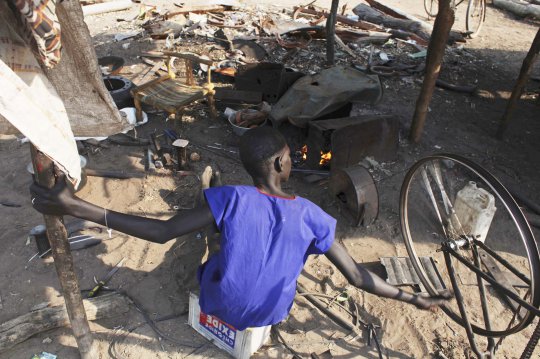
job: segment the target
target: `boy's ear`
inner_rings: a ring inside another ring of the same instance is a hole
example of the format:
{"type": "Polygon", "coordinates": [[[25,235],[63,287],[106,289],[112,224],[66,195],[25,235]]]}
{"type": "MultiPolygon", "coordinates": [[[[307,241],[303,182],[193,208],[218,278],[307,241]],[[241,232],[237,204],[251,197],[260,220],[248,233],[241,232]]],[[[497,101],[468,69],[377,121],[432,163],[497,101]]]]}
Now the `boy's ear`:
{"type": "Polygon", "coordinates": [[[281,173],[282,172],[281,157],[276,157],[274,163],[274,169],[279,173],[281,173]]]}

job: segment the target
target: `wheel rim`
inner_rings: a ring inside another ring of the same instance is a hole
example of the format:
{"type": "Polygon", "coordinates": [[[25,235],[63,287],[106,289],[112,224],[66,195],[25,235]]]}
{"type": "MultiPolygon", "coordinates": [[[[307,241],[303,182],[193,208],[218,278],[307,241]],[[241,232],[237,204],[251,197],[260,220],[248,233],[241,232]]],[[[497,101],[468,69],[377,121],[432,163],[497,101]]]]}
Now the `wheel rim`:
{"type": "Polygon", "coordinates": [[[470,0],[468,3],[466,17],[466,28],[468,32],[470,37],[474,37],[479,33],[485,19],[485,13],[486,7],[485,0],[470,0]]]}
{"type": "Polygon", "coordinates": [[[424,0],[424,8],[426,12],[429,16],[434,17],[437,15],[438,11],[438,0],[424,0]]]}
{"type": "MultiPolygon", "coordinates": [[[[519,208],[501,184],[483,168],[463,158],[453,155],[439,155],[426,158],[416,163],[406,176],[401,191],[400,206],[401,224],[405,242],[411,261],[427,291],[431,294],[437,294],[436,282],[431,274],[425,270],[420,257],[429,256],[435,260],[435,266],[440,273],[444,284],[450,288],[450,282],[442,252],[435,252],[441,248],[441,243],[446,243],[451,239],[459,239],[459,231],[471,233],[464,219],[463,202],[457,203],[458,192],[466,187],[472,181],[476,182],[476,187],[487,192],[493,196],[492,202],[496,210],[485,239],[485,244],[528,277],[532,283],[514,288],[522,299],[528,291],[530,294],[526,302],[537,308],[540,303],[540,295],[538,286],[540,261],[537,247],[530,229],[519,208]],[[453,205],[459,206],[459,216],[452,213],[453,205]],[[439,189],[441,183],[445,193],[439,189]],[[444,197],[448,199],[445,204],[444,197]]],[[[482,315],[482,306],[475,274],[453,258],[452,262],[458,275],[457,281],[459,289],[463,293],[467,316],[476,334],[495,337],[508,335],[524,328],[535,318],[529,311],[520,310],[521,316],[512,321],[514,312],[506,302],[507,297],[488,286],[486,299],[491,325],[487,325],[482,315]],[[496,316],[498,323],[493,323],[496,316]]],[[[464,321],[454,301],[442,310],[459,324],[464,326],[464,321]]],[[[459,253],[473,261],[473,246],[460,248],[459,253]]],[[[519,282],[512,273],[496,261],[505,277],[511,278],[513,285],[519,282]]],[[[486,265],[482,263],[482,271],[486,272],[486,265]]]]}

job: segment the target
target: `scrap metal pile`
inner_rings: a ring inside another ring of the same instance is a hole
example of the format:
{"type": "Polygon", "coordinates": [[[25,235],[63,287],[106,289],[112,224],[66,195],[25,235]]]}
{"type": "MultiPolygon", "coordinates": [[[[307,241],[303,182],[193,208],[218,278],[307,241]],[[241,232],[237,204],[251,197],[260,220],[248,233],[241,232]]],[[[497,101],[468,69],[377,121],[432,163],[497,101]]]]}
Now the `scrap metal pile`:
{"type": "MultiPolygon", "coordinates": [[[[170,117],[183,121],[209,113],[211,117],[225,116],[235,134],[240,135],[251,128],[271,123],[277,128],[286,122],[305,130],[301,139],[292,145],[294,161],[296,170],[316,176],[315,181],[341,169],[347,169],[365,158],[380,162],[392,161],[397,152],[399,121],[395,117],[369,111],[351,114],[352,103],[362,103],[370,106],[382,99],[383,85],[379,77],[387,78],[386,86],[412,87],[420,85],[425,66],[426,49],[432,29],[430,24],[374,0],[368,0],[369,5],[359,4],[350,11],[344,6],[336,16],[335,30],[326,26],[330,11],[312,4],[288,9],[270,7],[241,7],[230,3],[193,7],[168,6],[168,10],[141,4],[137,16],[131,19],[117,18],[114,48],[123,48],[122,53],[136,55],[140,62],[130,78],[133,84],[119,85],[121,92],[133,94],[137,122],[144,123],[142,112],[166,111],[170,117]],[[333,39],[336,49],[333,64],[327,61],[327,41],[333,39]],[[203,106],[193,105],[205,99],[203,106]]],[[[174,144],[179,141],[180,130],[166,132],[166,145],[152,137],[153,149],[147,152],[147,170],[153,171],[157,168],[174,168],[182,173],[188,173],[186,152],[174,144]]],[[[349,196],[354,225],[367,224],[375,219],[378,205],[372,200],[373,214],[363,219],[365,199],[354,190],[349,196]]],[[[446,68],[451,69],[471,60],[472,55],[458,46],[449,52],[446,68]]],[[[457,86],[438,79],[438,85],[448,89],[471,93],[476,90],[472,86],[457,86]]],[[[119,97],[113,85],[114,75],[105,77],[119,108],[130,105],[119,97]]],[[[111,58],[102,58],[101,64],[110,63],[109,73],[118,74],[118,64],[111,58]]],[[[214,149],[222,155],[238,160],[236,149],[225,153],[221,145],[214,149]]],[[[461,34],[452,31],[448,42],[465,41],[461,34]]],[[[460,71],[450,71],[452,83],[459,80],[460,71]]]]}
{"type": "MultiPolygon", "coordinates": [[[[153,6],[141,5],[139,15],[134,19],[119,22],[117,28],[123,30],[114,37],[125,50],[134,41],[152,43],[157,50],[195,53],[213,61],[212,71],[217,74],[216,86],[225,86],[238,80],[237,75],[254,64],[269,63],[285,70],[282,77],[283,81],[272,93],[263,94],[263,100],[271,103],[276,101],[294,81],[303,75],[314,75],[330,65],[326,62],[326,48],[327,30],[325,25],[330,11],[314,5],[294,7],[290,9],[254,8],[220,5],[183,8],[179,7],[170,11],[161,10],[153,6]]],[[[423,74],[426,49],[432,29],[431,25],[394,8],[390,8],[374,0],[368,0],[369,5],[361,4],[352,9],[353,15],[344,6],[336,17],[335,40],[336,49],[335,64],[351,66],[363,72],[388,77],[401,76],[405,85],[413,83],[415,78],[423,74]]],[[[160,52],[140,53],[140,58],[149,68],[131,81],[137,85],[167,73],[166,63],[159,61],[160,52]]],[[[473,56],[460,46],[449,52],[449,66],[459,66],[470,61],[473,56]]],[[[475,91],[470,87],[457,87],[439,80],[440,85],[452,90],[475,91]]],[[[464,42],[464,36],[452,31],[449,42],[464,42]]],[[[254,102],[258,99],[250,97],[253,93],[236,94],[241,100],[254,102]]],[[[449,82],[464,81],[454,75],[450,75],[449,82]]],[[[236,91],[246,87],[236,86],[236,91]]],[[[272,65],[266,65],[266,71],[272,65]]]]}

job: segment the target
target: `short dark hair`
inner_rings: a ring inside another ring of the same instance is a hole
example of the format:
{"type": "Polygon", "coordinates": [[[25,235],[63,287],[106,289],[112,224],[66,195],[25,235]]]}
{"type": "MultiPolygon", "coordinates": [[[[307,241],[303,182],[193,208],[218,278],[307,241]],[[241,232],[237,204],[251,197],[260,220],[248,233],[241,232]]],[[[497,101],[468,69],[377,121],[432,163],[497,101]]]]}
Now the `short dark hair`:
{"type": "Polygon", "coordinates": [[[244,167],[252,177],[266,175],[268,171],[267,161],[280,152],[287,144],[283,135],[271,127],[266,126],[247,130],[240,138],[240,143],[239,147],[241,160],[244,167]]]}

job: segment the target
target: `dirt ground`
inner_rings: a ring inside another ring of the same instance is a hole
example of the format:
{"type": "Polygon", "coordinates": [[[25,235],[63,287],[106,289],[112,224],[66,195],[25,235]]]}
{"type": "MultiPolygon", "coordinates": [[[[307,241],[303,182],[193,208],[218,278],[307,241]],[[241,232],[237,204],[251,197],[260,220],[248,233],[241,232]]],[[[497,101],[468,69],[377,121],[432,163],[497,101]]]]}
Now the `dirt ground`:
{"type": "MultiPolygon", "coordinates": [[[[372,169],[380,196],[380,208],[378,220],[369,227],[352,228],[342,214],[336,201],[328,195],[328,182],[306,183],[302,176],[294,175],[286,185],[287,190],[311,200],[338,219],[337,239],[343,243],[356,260],[378,270],[376,263],[382,256],[407,256],[399,221],[399,191],[406,172],[419,158],[442,152],[460,154],[483,166],[505,183],[516,185],[530,198],[540,204],[540,147],[539,82],[531,81],[515,112],[504,141],[495,140],[495,133],[523,59],[538,28],[538,23],[517,18],[488,5],[486,22],[479,37],[448,48],[440,77],[454,83],[479,86],[479,95],[472,96],[436,89],[421,142],[415,145],[406,140],[421,82],[413,77],[382,78],[384,94],[380,103],[371,107],[356,107],[353,111],[391,114],[400,119],[400,142],[397,160],[372,169]]],[[[110,282],[110,287],[123,290],[138,302],[155,319],[173,315],[173,319],[161,321],[157,324],[163,333],[177,342],[159,340],[136,309],[131,308],[127,314],[92,322],[91,327],[103,358],[228,358],[225,354],[188,327],[186,312],[189,289],[196,289],[195,270],[207,255],[203,232],[184,236],[161,246],[114,232],[111,239],[95,230],[87,231],[104,241],[99,245],[72,253],[81,289],[92,288],[94,276],[101,278],[124,256],[127,261],[110,282]]],[[[32,208],[28,192],[31,178],[26,169],[29,159],[29,146],[6,136],[0,138],[1,188],[0,199],[21,205],[17,207],[0,206],[0,242],[4,249],[0,254],[0,323],[26,313],[40,303],[60,304],[62,300],[52,258],[28,260],[37,252],[34,243],[28,239],[28,232],[43,219],[32,208]]],[[[440,311],[435,313],[419,311],[414,307],[349,288],[348,292],[359,305],[362,319],[380,327],[377,331],[386,358],[466,358],[471,356],[465,330],[440,311]]],[[[197,176],[175,177],[166,170],[158,170],[158,175],[122,180],[91,177],[78,196],[101,206],[123,212],[155,218],[166,218],[197,203],[199,183],[197,176]]],[[[329,350],[335,358],[377,358],[377,350],[362,337],[355,339],[302,298],[297,297],[289,318],[280,328],[286,342],[303,357],[329,350]]],[[[133,18],[139,10],[132,10],[88,17],[87,22],[99,56],[118,55],[127,59],[121,76],[134,78],[147,67],[136,57],[140,52],[158,49],[160,44],[141,39],[113,42],[114,34],[128,30],[131,25],[116,20],[133,18]]],[[[233,150],[239,141],[224,119],[211,120],[203,103],[189,110],[180,135],[201,146],[216,143],[233,150]]],[[[0,358],[27,358],[42,351],[56,354],[60,358],[78,358],[76,344],[68,327],[41,333],[0,354],[0,358]]],[[[86,146],[89,168],[134,171],[144,171],[143,148],[120,146],[105,142],[106,147],[86,146]]],[[[309,290],[334,295],[347,288],[347,282],[324,257],[309,258],[300,282],[309,290]]],[[[209,165],[220,166],[226,184],[250,184],[248,176],[236,162],[196,147],[189,147],[201,155],[201,161],[191,163],[196,174],[209,165]]],[[[520,356],[538,319],[528,328],[505,339],[499,348],[497,358],[515,358],[520,356]]],[[[324,67],[324,53],[316,53],[314,47],[285,63],[294,68],[307,58],[314,69],[324,67]]],[[[152,114],[150,122],[136,129],[141,138],[171,125],[162,114],[152,114]]],[[[275,341],[255,354],[259,358],[292,358],[291,352],[275,341]]],[[[420,1],[386,0],[391,4],[427,21],[420,1]]],[[[294,1],[257,1],[258,6],[291,9],[294,1]]],[[[286,54],[273,43],[265,47],[276,59],[286,54]]],[[[460,9],[454,28],[463,31],[465,19],[460,9]]],[[[338,63],[358,62],[339,50],[338,63]]],[[[164,1],[148,1],[161,7],[175,8],[173,4],[164,1]]],[[[540,77],[540,63],[536,63],[532,74],[540,77]]],[[[479,347],[485,347],[485,339],[479,338],[479,347]]],[[[319,4],[328,6],[329,0],[319,4]]]]}

